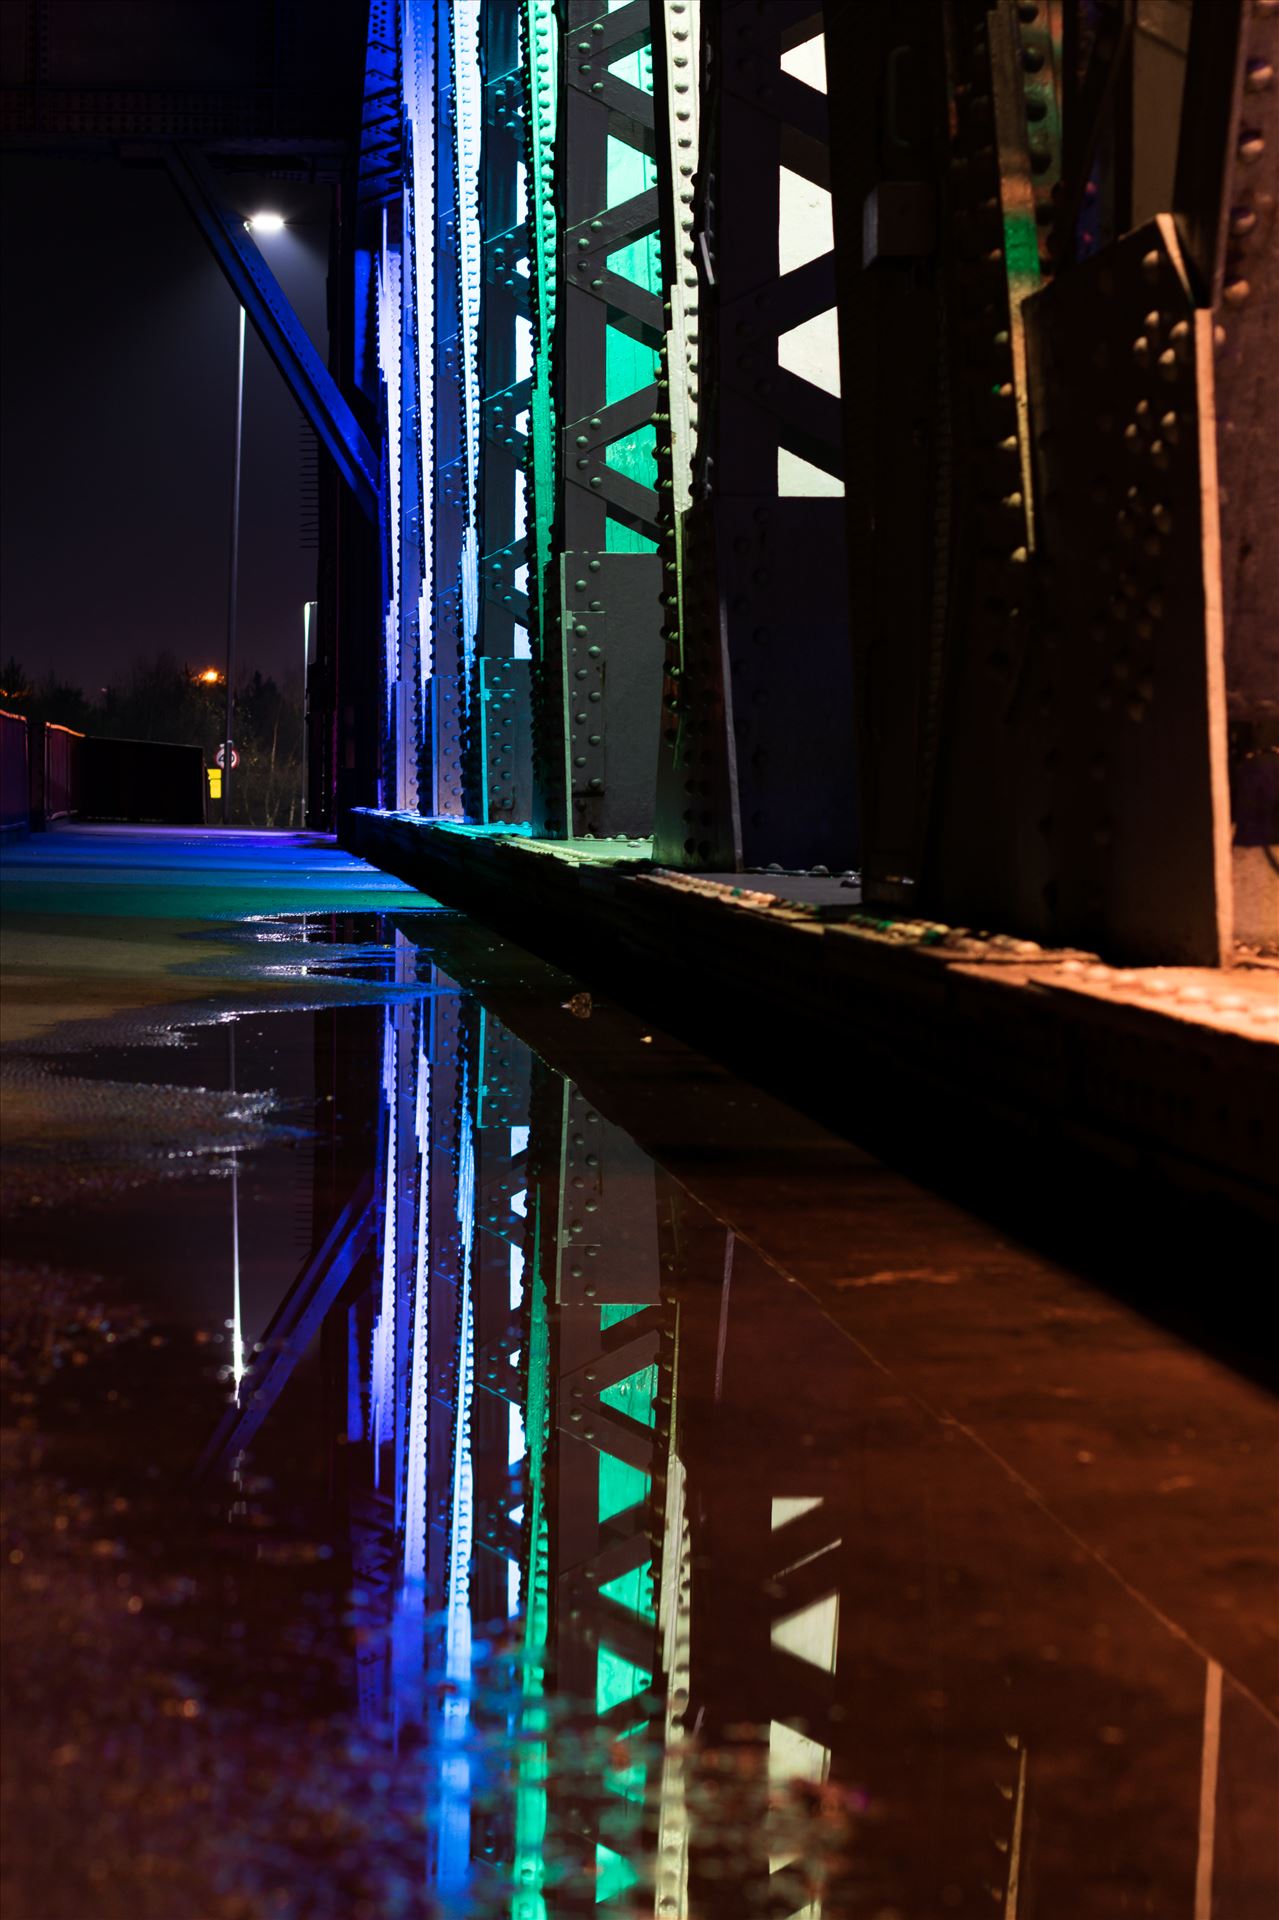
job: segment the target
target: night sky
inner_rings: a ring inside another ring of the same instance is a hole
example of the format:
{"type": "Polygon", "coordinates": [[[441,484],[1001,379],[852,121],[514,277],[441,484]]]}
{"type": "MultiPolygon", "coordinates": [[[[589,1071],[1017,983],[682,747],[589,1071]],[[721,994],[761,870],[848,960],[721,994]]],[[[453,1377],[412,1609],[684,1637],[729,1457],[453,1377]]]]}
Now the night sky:
{"type": "MultiPolygon", "coordinates": [[[[52,669],[90,693],[124,676],[133,661],[167,649],[194,666],[224,661],[236,333],[234,297],[163,168],[125,165],[113,157],[69,158],[8,153],[2,163],[3,520],[0,529],[0,657],[17,656],[33,679],[52,669]]],[[[281,673],[301,666],[303,602],[315,594],[316,553],[302,547],[301,414],[249,325],[247,350],[238,658],[242,668],[281,673]]],[[[329,189],[227,176],[228,200],[245,213],[270,207],[299,223],[259,245],[324,358],[329,189]]]]}

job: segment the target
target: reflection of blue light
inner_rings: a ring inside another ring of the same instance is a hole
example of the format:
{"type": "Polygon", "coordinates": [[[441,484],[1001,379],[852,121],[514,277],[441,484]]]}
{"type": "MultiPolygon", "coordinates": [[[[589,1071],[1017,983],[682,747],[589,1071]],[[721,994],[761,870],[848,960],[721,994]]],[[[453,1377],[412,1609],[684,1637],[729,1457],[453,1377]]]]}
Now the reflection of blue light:
{"type": "Polygon", "coordinates": [[[380,1487],[381,1448],[394,1432],[395,1396],[394,1370],[397,1230],[396,1089],[397,1036],[393,1024],[393,1009],[387,1007],[385,1016],[382,1084],[388,1115],[383,1220],[381,1290],[378,1316],[374,1320],[370,1391],[370,1437],[372,1442],[374,1487],[380,1487]]]}
{"type": "Polygon", "coordinates": [[[361,1359],[358,1320],[355,1306],[350,1306],[347,1312],[347,1424],[346,1435],[348,1444],[354,1446],[362,1442],[366,1437],[363,1397],[361,1390],[361,1359]]]}
{"type": "MultiPolygon", "coordinates": [[[[231,1331],[232,1347],[231,1366],[235,1396],[238,1403],[246,1369],[244,1353],[241,1280],[238,1181],[238,1153],[233,1146],[231,1155],[232,1243],[232,1312],[231,1331]]],[[[228,1024],[230,1090],[234,1093],[236,1084],[235,1061],[235,1024],[233,1018],[228,1024]]]]}
{"type": "MultiPolygon", "coordinates": [[[[474,1318],[472,1292],[475,1186],[474,1139],[465,1067],[461,1091],[456,1206],[460,1237],[461,1324],[458,1372],[446,1627],[446,1672],[453,1689],[443,1697],[441,1733],[445,1747],[458,1747],[465,1741],[469,1720],[469,1686],[472,1674],[470,1570],[473,1547],[473,1477],[470,1418],[474,1381],[474,1318]]],[[[470,1877],[471,1803],[471,1764],[464,1751],[447,1755],[441,1766],[439,1822],[439,1882],[442,1889],[461,1887],[470,1877]]]]}
{"type": "Polygon", "coordinates": [[[428,1379],[427,1373],[429,1274],[430,1261],[429,1176],[430,1068],[424,1053],[419,1048],[417,1084],[417,1131],[419,1154],[418,1204],[409,1393],[409,1428],[405,1474],[404,1525],[405,1532],[404,1573],[406,1582],[424,1582],[426,1572],[428,1379]]]}
{"type": "Polygon", "coordinates": [[[231,1325],[232,1337],[232,1371],[236,1399],[239,1400],[245,1369],[242,1312],[238,1189],[238,1155],[233,1148],[231,1159],[233,1264],[233,1316],[231,1325]]]}
{"type": "Polygon", "coordinates": [[[473,1522],[470,1417],[474,1364],[474,1321],[472,1293],[475,1187],[474,1137],[468,1097],[467,1074],[463,1072],[456,1209],[460,1231],[461,1333],[458,1374],[448,1611],[450,1647],[450,1679],[464,1676],[453,1671],[454,1646],[465,1661],[465,1677],[469,1677],[470,1661],[468,1601],[473,1522]]]}

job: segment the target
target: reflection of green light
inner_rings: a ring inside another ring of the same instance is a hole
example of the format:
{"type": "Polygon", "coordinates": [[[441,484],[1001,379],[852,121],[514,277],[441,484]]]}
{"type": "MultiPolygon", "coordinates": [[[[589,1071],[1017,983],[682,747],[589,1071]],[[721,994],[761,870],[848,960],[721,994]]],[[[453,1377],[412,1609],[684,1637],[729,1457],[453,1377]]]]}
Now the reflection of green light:
{"type": "Polygon", "coordinates": [[[651,1685],[652,1674],[605,1644],[598,1648],[596,1702],[596,1713],[602,1715],[642,1694],[651,1685]]]}
{"type": "MultiPolygon", "coordinates": [[[[596,1711],[598,1716],[612,1716],[615,1729],[618,1710],[640,1699],[653,1684],[653,1673],[602,1641],[596,1654],[596,1711]]],[[[599,1502],[601,1522],[651,1497],[651,1476],[603,1451],[599,1457],[599,1502]]],[[[657,1622],[652,1558],[599,1585],[599,1598],[623,1609],[652,1630],[657,1622]]],[[[649,1364],[601,1391],[600,1402],[651,1428],[655,1427],[658,1368],[649,1364]]],[[[648,1760],[641,1746],[636,1758],[629,1759],[629,1747],[610,1748],[610,1763],[603,1768],[604,1790],[626,1806],[643,1807],[648,1797],[648,1760]]],[[[619,1896],[635,1885],[639,1877],[620,1852],[601,1846],[597,1848],[596,1905],[619,1896]]],[[[600,1310],[601,1330],[643,1309],[639,1304],[611,1303],[600,1310]]],[[[621,1740],[639,1742],[648,1729],[647,1720],[630,1727],[621,1740]]]]}
{"type": "Polygon", "coordinates": [[[651,1485],[651,1476],[608,1453],[601,1453],[599,1477],[599,1521],[603,1523],[648,1498],[651,1485]]]}
{"type": "Polygon", "coordinates": [[[1004,243],[1006,264],[1010,277],[1038,282],[1040,271],[1038,231],[1035,217],[1022,213],[1006,213],[1004,219],[1004,243]]]}
{"type": "Polygon", "coordinates": [[[656,1614],[653,1599],[653,1568],[650,1560],[600,1585],[598,1590],[600,1595],[640,1615],[648,1622],[655,1622],[656,1614]]]}
{"type": "Polygon", "coordinates": [[[611,1302],[602,1304],[600,1311],[600,1324],[602,1330],[607,1329],[631,1316],[644,1310],[644,1303],[611,1302]]]}
{"type": "MultiPolygon", "coordinates": [[[[603,1780],[606,1791],[629,1804],[643,1805],[646,1797],[647,1770],[642,1759],[622,1768],[606,1766],[603,1773],[603,1780]]],[[[635,1729],[630,1737],[637,1737],[643,1729],[635,1729]]]]}
{"type": "Polygon", "coordinates": [[[613,1899],[628,1891],[638,1883],[639,1875],[624,1857],[598,1842],[596,1848],[596,1904],[613,1899]]]}

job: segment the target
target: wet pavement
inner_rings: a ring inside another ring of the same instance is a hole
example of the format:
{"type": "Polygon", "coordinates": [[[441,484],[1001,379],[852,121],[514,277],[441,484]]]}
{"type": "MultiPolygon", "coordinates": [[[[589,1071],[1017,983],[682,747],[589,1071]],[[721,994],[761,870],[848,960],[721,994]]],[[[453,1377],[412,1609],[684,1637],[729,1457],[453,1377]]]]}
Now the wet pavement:
{"type": "Polygon", "coordinates": [[[619,1915],[915,1920],[995,1914],[1007,1920],[1261,1920],[1279,1905],[1279,1687],[1276,1525],[1279,1416],[1264,1386],[1158,1326],[1104,1287],[974,1218],[492,934],[310,837],[67,830],[4,851],[4,1262],[5,1911],[24,1920],[619,1915]]]}

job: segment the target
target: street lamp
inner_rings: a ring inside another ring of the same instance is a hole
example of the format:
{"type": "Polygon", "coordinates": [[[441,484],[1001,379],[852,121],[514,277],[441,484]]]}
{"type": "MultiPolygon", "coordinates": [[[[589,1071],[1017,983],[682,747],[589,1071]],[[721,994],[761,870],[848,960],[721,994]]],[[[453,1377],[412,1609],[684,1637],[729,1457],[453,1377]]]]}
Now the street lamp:
{"type": "MultiPolygon", "coordinates": [[[[223,825],[229,827],[231,823],[231,795],[233,767],[234,675],[237,613],[243,404],[246,332],[246,314],[242,303],[239,307],[237,371],[228,602],[226,685],[227,700],[223,765],[223,825]]],[[[260,211],[244,222],[247,231],[261,235],[278,233],[286,226],[282,215],[269,211],[260,211]]]]}

